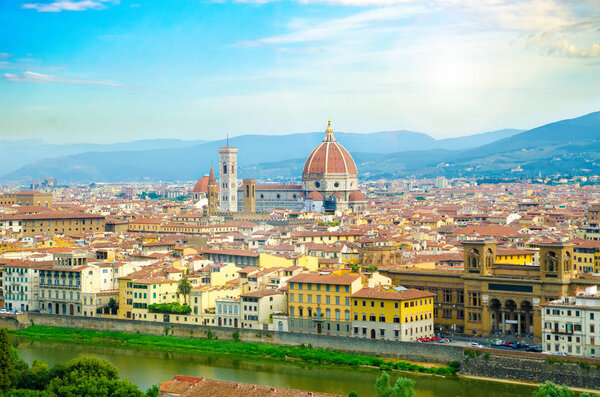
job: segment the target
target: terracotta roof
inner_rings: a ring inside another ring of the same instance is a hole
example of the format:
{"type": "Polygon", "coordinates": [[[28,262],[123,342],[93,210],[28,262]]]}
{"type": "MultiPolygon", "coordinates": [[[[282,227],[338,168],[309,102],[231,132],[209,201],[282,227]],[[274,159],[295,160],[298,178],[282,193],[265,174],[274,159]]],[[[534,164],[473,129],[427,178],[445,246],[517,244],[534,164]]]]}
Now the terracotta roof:
{"type": "Polygon", "coordinates": [[[306,283],[321,284],[344,285],[349,285],[358,279],[360,279],[360,276],[347,274],[343,275],[329,274],[305,273],[291,277],[288,281],[288,285],[291,282],[306,283]]]}
{"type": "Polygon", "coordinates": [[[259,385],[201,378],[181,377],[176,375],[171,382],[166,382],[161,384],[161,392],[174,396],[187,397],[198,397],[202,396],[221,397],[261,397],[274,395],[274,396],[297,397],[343,397],[340,395],[336,395],[327,393],[313,392],[302,390],[281,388],[259,385]]]}
{"type": "Polygon", "coordinates": [[[394,300],[407,300],[431,297],[435,296],[435,294],[427,292],[414,289],[409,289],[401,291],[397,291],[393,289],[386,290],[378,287],[379,288],[363,288],[353,294],[352,297],[359,298],[381,299],[394,300]]]}

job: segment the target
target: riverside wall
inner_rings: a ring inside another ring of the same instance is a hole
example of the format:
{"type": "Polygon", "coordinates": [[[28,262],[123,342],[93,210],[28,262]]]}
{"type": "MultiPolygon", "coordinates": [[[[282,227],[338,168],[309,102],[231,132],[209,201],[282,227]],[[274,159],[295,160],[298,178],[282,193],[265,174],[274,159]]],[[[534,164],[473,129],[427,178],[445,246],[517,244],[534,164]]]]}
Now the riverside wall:
{"type": "MultiPolygon", "coordinates": [[[[485,349],[468,349],[458,346],[429,343],[413,343],[285,332],[245,329],[238,329],[240,340],[248,342],[268,343],[277,345],[296,346],[302,344],[318,348],[337,350],[360,354],[366,354],[422,362],[448,363],[453,360],[461,363],[460,374],[516,381],[524,381],[538,383],[549,381],[574,387],[596,390],[600,390],[600,360],[582,360],[578,362],[557,362],[547,356],[485,349]]],[[[178,337],[205,337],[209,328],[213,337],[223,340],[233,340],[233,328],[215,327],[187,324],[172,324],[157,322],[53,315],[38,313],[26,313],[19,315],[7,317],[0,316],[0,327],[12,329],[23,329],[33,324],[40,325],[86,329],[104,331],[115,331],[159,335],[169,334],[178,337]]]]}
{"type": "MultiPolygon", "coordinates": [[[[238,329],[240,341],[266,343],[278,345],[297,346],[301,344],[310,345],[315,348],[319,348],[337,350],[360,354],[365,354],[397,358],[413,361],[444,363],[461,360],[463,348],[455,346],[446,346],[433,343],[429,344],[424,344],[343,337],[250,329],[238,329]]],[[[28,324],[88,329],[95,330],[164,335],[166,327],[169,335],[181,337],[206,337],[206,332],[210,329],[212,336],[222,340],[232,340],[235,329],[231,328],[185,324],[171,324],[159,322],[138,321],[128,320],[54,315],[31,312],[27,314],[29,319],[28,324]]]]}
{"type": "Polygon", "coordinates": [[[570,361],[573,359],[558,360],[545,356],[530,356],[522,354],[518,355],[509,353],[501,354],[493,350],[484,351],[479,349],[474,351],[466,348],[466,352],[474,352],[478,355],[465,354],[461,361],[460,374],[509,380],[542,383],[549,381],[559,385],[563,384],[568,386],[593,390],[600,390],[600,365],[599,360],[588,360],[570,361]]]}

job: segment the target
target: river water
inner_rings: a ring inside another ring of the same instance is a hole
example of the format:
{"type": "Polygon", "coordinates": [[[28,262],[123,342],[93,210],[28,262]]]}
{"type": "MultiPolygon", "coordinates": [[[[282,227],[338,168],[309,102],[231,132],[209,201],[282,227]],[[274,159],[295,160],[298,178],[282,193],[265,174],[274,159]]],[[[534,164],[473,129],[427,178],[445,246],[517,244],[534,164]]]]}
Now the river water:
{"type": "MultiPolygon", "coordinates": [[[[243,358],[238,359],[201,356],[200,355],[131,350],[125,349],[63,344],[34,341],[19,338],[14,341],[21,358],[30,363],[36,358],[51,364],[82,356],[92,356],[109,361],[117,367],[122,378],[127,378],[144,390],[155,384],[169,380],[175,375],[184,375],[258,384],[348,395],[351,391],[355,391],[361,397],[370,397],[375,395],[374,384],[379,372],[370,369],[360,370],[349,368],[336,368],[303,364],[290,364],[243,358]]],[[[532,395],[534,388],[527,386],[467,379],[449,379],[437,377],[393,373],[392,382],[398,376],[408,377],[416,381],[416,397],[528,397],[532,395]]]]}

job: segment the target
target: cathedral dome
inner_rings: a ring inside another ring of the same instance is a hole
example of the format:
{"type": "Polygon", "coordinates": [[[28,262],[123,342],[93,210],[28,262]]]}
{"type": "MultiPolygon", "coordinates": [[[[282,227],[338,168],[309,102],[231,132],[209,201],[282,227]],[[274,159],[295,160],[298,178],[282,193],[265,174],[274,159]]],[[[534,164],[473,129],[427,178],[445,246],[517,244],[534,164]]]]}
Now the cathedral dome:
{"type": "Polygon", "coordinates": [[[208,183],[209,178],[206,174],[205,176],[201,177],[196,183],[192,191],[194,193],[207,193],[208,183]]]}
{"type": "Polygon", "coordinates": [[[357,173],[357,168],[352,157],[344,147],[336,141],[333,132],[330,121],[326,130],[326,136],[322,143],[317,146],[308,157],[305,163],[303,171],[303,176],[313,175],[334,174],[350,174],[355,176],[357,173]]]}
{"type": "MultiPolygon", "coordinates": [[[[200,178],[196,183],[192,191],[192,193],[205,193],[205,195],[208,191],[208,186],[210,178],[208,175],[205,175],[200,178]]],[[[217,184],[217,191],[219,190],[217,184]]]]}

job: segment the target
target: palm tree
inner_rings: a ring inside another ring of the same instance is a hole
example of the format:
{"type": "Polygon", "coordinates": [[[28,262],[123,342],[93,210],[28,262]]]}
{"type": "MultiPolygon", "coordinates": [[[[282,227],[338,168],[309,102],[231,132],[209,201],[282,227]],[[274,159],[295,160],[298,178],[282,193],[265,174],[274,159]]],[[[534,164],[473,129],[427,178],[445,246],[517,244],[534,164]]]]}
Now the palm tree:
{"type": "Polygon", "coordinates": [[[185,277],[180,280],[178,284],[177,293],[183,295],[184,297],[184,304],[187,304],[187,296],[191,293],[192,287],[187,277],[185,277]]]}

